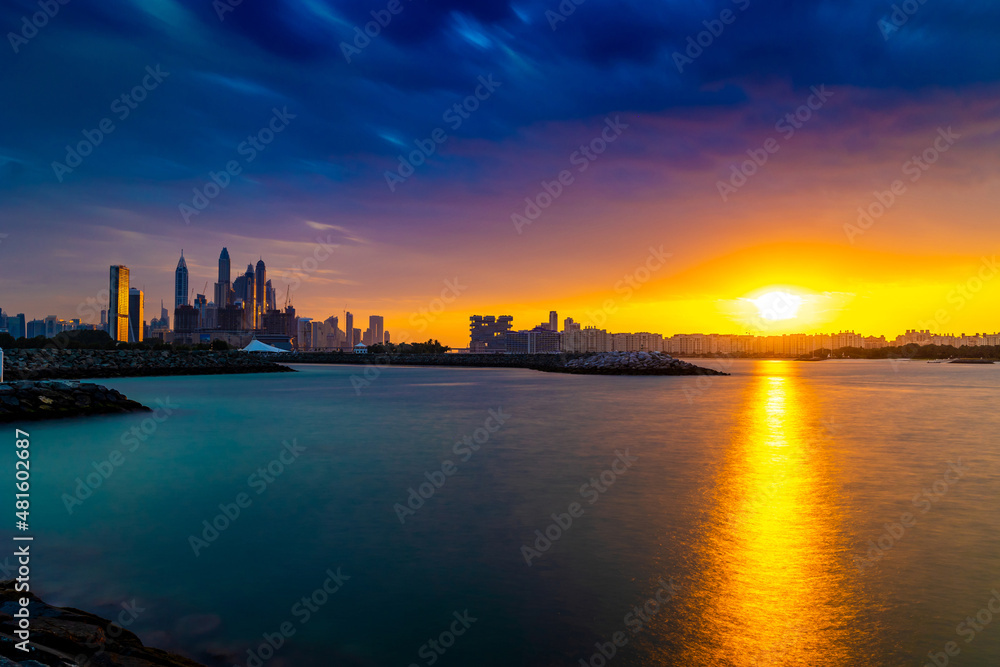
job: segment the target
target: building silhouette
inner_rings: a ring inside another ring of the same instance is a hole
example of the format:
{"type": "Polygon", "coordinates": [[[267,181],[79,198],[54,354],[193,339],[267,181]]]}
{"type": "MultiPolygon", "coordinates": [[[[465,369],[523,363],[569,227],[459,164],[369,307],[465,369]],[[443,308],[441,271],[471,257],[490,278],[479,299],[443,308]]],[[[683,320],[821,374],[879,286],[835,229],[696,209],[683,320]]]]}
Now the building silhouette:
{"type": "Polygon", "coordinates": [[[123,265],[111,265],[110,270],[109,311],[109,333],[114,341],[129,342],[129,269],[123,265]]]}
{"type": "Polygon", "coordinates": [[[368,341],[366,344],[371,345],[384,343],[384,316],[372,315],[369,318],[369,330],[368,341]]]}
{"type": "Polygon", "coordinates": [[[506,352],[506,335],[512,328],[513,317],[508,315],[497,316],[488,316],[472,315],[470,319],[470,352],[477,353],[499,353],[506,352]]]}
{"type": "Polygon", "coordinates": [[[214,299],[215,307],[221,310],[231,304],[232,298],[231,294],[232,290],[231,281],[231,264],[228,250],[225,246],[221,252],[219,259],[218,272],[218,280],[215,285],[214,299]]]}
{"type": "Polygon", "coordinates": [[[254,280],[255,289],[254,296],[254,310],[253,329],[258,329],[262,327],[263,316],[267,308],[267,298],[266,267],[261,257],[256,265],[254,280]]]}
{"type": "Polygon", "coordinates": [[[175,308],[184,305],[188,305],[188,290],[189,276],[188,271],[182,250],[175,272],[175,308]]]}
{"type": "Polygon", "coordinates": [[[135,288],[129,288],[129,334],[128,338],[129,342],[142,342],[144,339],[144,329],[145,325],[144,314],[144,295],[143,291],[135,288]]]}

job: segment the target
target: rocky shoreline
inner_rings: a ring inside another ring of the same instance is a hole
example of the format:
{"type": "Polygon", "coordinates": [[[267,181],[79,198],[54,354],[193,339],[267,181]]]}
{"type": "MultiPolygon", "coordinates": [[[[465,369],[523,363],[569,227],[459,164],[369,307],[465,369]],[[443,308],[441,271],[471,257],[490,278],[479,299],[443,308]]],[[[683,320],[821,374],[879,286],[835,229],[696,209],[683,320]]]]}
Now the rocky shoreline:
{"type": "Polygon", "coordinates": [[[318,352],[272,354],[271,359],[280,363],[303,363],[383,366],[392,365],[498,368],[522,368],[541,371],[577,374],[627,375],[729,375],[722,372],[697,366],[674,358],[667,354],[658,352],[616,352],[594,353],[530,354],[349,354],[318,352]]]}
{"type": "Polygon", "coordinates": [[[92,383],[82,383],[74,381],[30,381],[26,380],[0,384],[0,423],[44,420],[98,414],[117,414],[137,412],[147,412],[151,409],[128,398],[116,390],[92,383]]]}
{"type": "Polygon", "coordinates": [[[4,380],[75,379],[218,374],[289,372],[293,371],[259,355],[236,351],[189,351],[44,349],[4,349],[4,380]]]}
{"type": "Polygon", "coordinates": [[[79,667],[117,666],[140,667],[205,667],[195,661],[157,649],[144,646],[138,637],[117,623],[77,609],[54,607],[44,602],[32,593],[15,592],[14,580],[0,581],[0,667],[65,667],[72,665],[79,667]],[[15,647],[19,640],[15,634],[15,620],[12,613],[21,608],[19,599],[24,597],[31,600],[27,607],[31,621],[31,633],[28,654],[15,647]]]}

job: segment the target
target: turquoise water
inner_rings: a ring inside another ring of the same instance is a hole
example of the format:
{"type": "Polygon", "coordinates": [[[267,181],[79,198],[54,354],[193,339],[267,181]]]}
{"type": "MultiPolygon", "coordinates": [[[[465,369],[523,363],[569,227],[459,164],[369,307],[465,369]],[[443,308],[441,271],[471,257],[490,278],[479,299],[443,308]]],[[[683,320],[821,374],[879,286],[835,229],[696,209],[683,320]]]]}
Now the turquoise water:
{"type": "Polygon", "coordinates": [[[813,363],[738,361],[730,378],[587,377],[505,369],[391,368],[355,392],[350,367],[300,367],[297,374],[126,379],[103,382],[150,406],[159,399],[176,405],[162,423],[146,421],[145,441],[127,434],[149,416],[104,417],[31,425],[36,591],[49,601],[111,616],[133,598],[142,610],[129,628],[147,643],[181,652],[208,665],[245,665],[268,633],[281,646],[260,663],[275,666],[460,665],[692,665],[922,665],[948,648],[952,665],[993,665],[1000,662],[1000,614],[975,617],[1000,587],[1000,415],[997,396],[1000,367],[869,361],[813,363]],[[119,449],[118,467],[82,503],[66,506],[78,483],[119,449]],[[190,539],[244,493],[240,515],[196,552],[190,539]],[[429,478],[443,482],[412,514],[394,507],[429,478]],[[673,590],[643,610],[664,582],[673,590]],[[477,452],[461,442],[465,436],[482,441],[477,452]],[[548,528],[554,542],[534,542],[548,528]]]}

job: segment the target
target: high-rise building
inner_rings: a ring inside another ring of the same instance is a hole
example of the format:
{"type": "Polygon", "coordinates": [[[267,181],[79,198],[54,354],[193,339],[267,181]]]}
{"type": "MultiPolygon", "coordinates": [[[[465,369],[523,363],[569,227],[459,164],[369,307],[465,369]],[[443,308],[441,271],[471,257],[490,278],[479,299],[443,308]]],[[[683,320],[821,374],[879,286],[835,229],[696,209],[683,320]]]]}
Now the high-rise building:
{"type": "Polygon", "coordinates": [[[22,313],[8,318],[8,333],[16,339],[26,337],[26,318],[25,314],[22,313]]]}
{"type": "Polygon", "coordinates": [[[135,288],[129,288],[129,342],[142,342],[144,338],[144,328],[145,324],[144,315],[144,295],[143,291],[135,288]]]}
{"type": "MultiPolygon", "coordinates": [[[[339,318],[335,316],[330,316],[323,323],[324,327],[325,339],[322,343],[322,348],[331,350],[340,348],[343,341],[343,334],[339,328],[339,318]]],[[[321,346],[314,341],[314,347],[321,346]]]]}
{"type": "Polygon", "coordinates": [[[369,317],[369,328],[371,332],[371,341],[369,344],[384,344],[384,320],[383,316],[373,315],[369,317]]]}
{"type": "Polygon", "coordinates": [[[261,327],[263,315],[266,312],[267,300],[266,267],[261,257],[256,265],[255,276],[254,275],[255,284],[255,291],[254,302],[255,308],[254,325],[252,328],[257,329],[261,327]]]}
{"type": "Polygon", "coordinates": [[[550,311],[549,316],[549,323],[548,330],[554,332],[558,332],[558,318],[557,311],[550,311]]]}
{"type": "Polygon", "coordinates": [[[100,314],[100,323],[99,328],[103,331],[108,331],[107,310],[105,309],[101,309],[100,314]]]}
{"type": "Polygon", "coordinates": [[[232,290],[231,283],[231,266],[230,257],[227,248],[224,247],[220,255],[218,271],[218,280],[215,285],[214,300],[216,308],[221,310],[227,306],[231,305],[232,299],[231,294],[232,290]]]}
{"type": "Polygon", "coordinates": [[[264,312],[277,309],[276,292],[270,280],[266,280],[266,302],[264,312]]]}
{"type": "Polygon", "coordinates": [[[186,333],[190,333],[198,328],[199,318],[199,313],[193,306],[187,305],[183,305],[176,308],[174,318],[175,322],[174,327],[175,334],[186,333]]]}
{"type": "Polygon", "coordinates": [[[189,278],[188,271],[182,250],[175,272],[175,308],[184,305],[188,305],[188,286],[189,278]]]}
{"type": "Polygon", "coordinates": [[[297,319],[297,343],[298,349],[305,351],[312,350],[312,327],[311,318],[302,317],[297,319]]]}
{"type": "Polygon", "coordinates": [[[203,294],[197,294],[194,301],[194,307],[198,312],[198,328],[208,328],[207,322],[208,320],[208,306],[207,297],[203,294]]]}
{"type": "Polygon", "coordinates": [[[504,335],[506,348],[506,352],[510,354],[527,354],[556,353],[560,352],[561,334],[550,329],[546,327],[538,327],[529,331],[508,332],[504,335]]]}
{"type": "Polygon", "coordinates": [[[570,316],[564,320],[563,332],[568,333],[578,331],[581,329],[581,325],[577,323],[570,316]]]}
{"type": "Polygon", "coordinates": [[[497,316],[486,316],[472,315],[470,319],[470,352],[489,353],[497,352],[501,353],[506,351],[506,333],[511,330],[513,317],[508,315],[497,316]]]}
{"type": "Polygon", "coordinates": [[[128,342],[129,338],[129,269],[123,265],[111,265],[110,270],[109,313],[109,333],[114,341],[123,342],[128,342]]]}
{"type": "Polygon", "coordinates": [[[45,337],[45,320],[33,320],[26,323],[26,338],[34,338],[40,336],[45,337]]]}
{"type": "Polygon", "coordinates": [[[256,291],[255,278],[253,266],[248,264],[247,272],[237,277],[233,284],[234,295],[234,300],[242,305],[244,316],[243,329],[250,330],[255,328],[256,307],[255,303],[256,291]]]}
{"type": "Polygon", "coordinates": [[[244,318],[244,311],[238,304],[232,304],[224,308],[218,309],[216,315],[218,328],[224,331],[231,332],[237,332],[243,330],[244,318]]]}
{"type": "Polygon", "coordinates": [[[351,348],[359,342],[360,342],[355,336],[355,329],[353,326],[353,314],[349,312],[345,312],[345,344],[347,348],[351,348]]]}

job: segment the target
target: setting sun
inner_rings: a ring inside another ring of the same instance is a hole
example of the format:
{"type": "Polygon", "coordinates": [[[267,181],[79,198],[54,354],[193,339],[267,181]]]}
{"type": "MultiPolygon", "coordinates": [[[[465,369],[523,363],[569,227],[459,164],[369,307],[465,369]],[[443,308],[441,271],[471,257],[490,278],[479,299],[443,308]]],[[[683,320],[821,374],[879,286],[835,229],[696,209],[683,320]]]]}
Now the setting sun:
{"type": "Polygon", "coordinates": [[[792,319],[796,317],[803,302],[802,297],[783,291],[772,291],[750,301],[757,307],[760,316],[764,319],[772,321],[792,319]]]}

